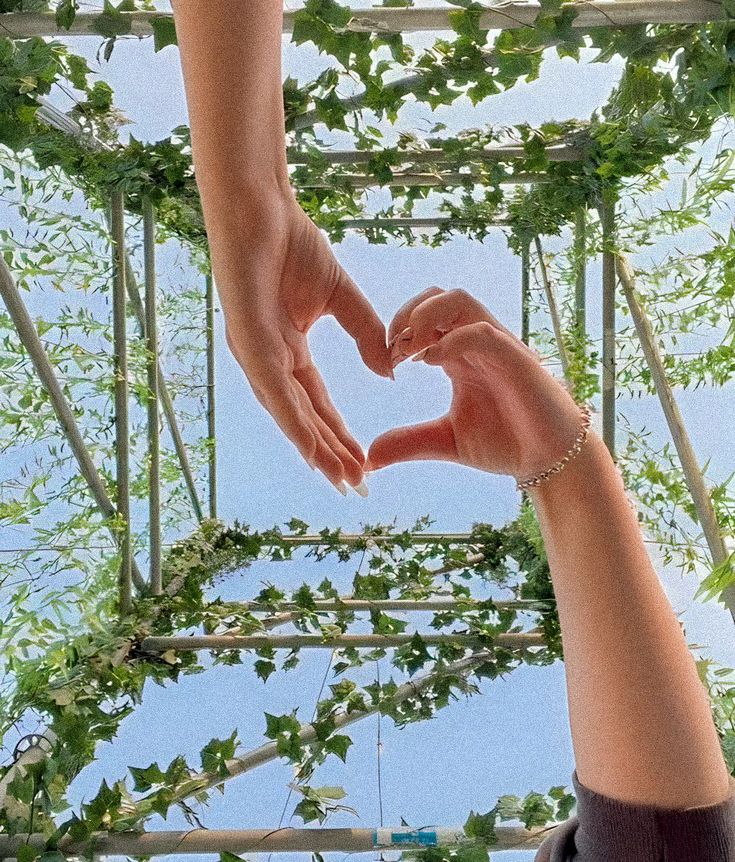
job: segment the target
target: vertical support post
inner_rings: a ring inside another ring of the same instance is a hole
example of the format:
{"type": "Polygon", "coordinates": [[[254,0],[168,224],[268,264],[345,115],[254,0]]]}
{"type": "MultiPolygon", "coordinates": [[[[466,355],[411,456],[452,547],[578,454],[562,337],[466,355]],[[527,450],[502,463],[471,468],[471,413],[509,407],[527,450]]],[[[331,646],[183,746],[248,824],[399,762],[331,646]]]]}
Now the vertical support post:
{"type": "Polygon", "coordinates": [[[206,277],[206,336],[207,390],[207,416],[209,472],[209,512],[210,518],[217,518],[216,428],[215,411],[215,350],[214,327],[214,290],[213,279],[211,273],[206,277]]]}
{"type": "Polygon", "coordinates": [[[536,236],[534,241],[548,308],[563,374],[566,380],[569,381],[570,375],[570,364],[565,342],[562,324],[554,290],[543,255],[543,250],[540,238],[536,236]]]}
{"type": "MultiPolygon", "coordinates": [[[[617,255],[617,270],[623,290],[641,345],[649,370],[680,461],[688,489],[693,501],[699,523],[704,534],[714,567],[720,566],[729,558],[713,502],[671,386],[667,378],[663,361],[650,321],[638,296],[631,267],[622,255],[617,255]]],[[[735,621],[735,586],[731,584],[720,597],[735,621]]]]}
{"type": "Polygon", "coordinates": [[[578,346],[581,355],[583,355],[586,337],[586,207],[580,207],[577,211],[575,220],[574,237],[575,294],[575,327],[578,346]]]}
{"type": "Polygon", "coordinates": [[[116,190],[112,192],[111,211],[112,257],[112,302],[115,390],[116,482],[117,486],[116,505],[119,524],[121,561],[119,575],[119,602],[121,614],[129,613],[132,607],[131,566],[132,555],[130,527],[128,389],[126,304],[124,199],[122,192],[116,190]]]}
{"type": "Polygon", "coordinates": [[[148,457],[149,489],[149,526],[150,586],[152,594],[157,596],[162,594],[161,543],[160,447],[158,349],[156,294],[155,245],[155,213],[151,202],[147,197],[144,202],[143,225],[145,285],[144,299],[145,311],[145,334],[148,395],[147,404],[148,457]]]}
{"type": "Polygon", "coordinates": [[[530,301],[530,241],[524,238],[521,253],[521,339],[524,344],[528,345],[530,332],[530,311],[529,307],[530,301]]]}
{"type": "Polygon", "coordinates": [[[614,244],[615,222],[615,207],[612,201],[603,198],[600,208],[600,214],[602,229],[603,264],[602,279],[602,408],[603,439],[613,458],[615,454],[616,408],[615,400],[616,358],[616,334],[615,311],[616,278],[614,244]]]}

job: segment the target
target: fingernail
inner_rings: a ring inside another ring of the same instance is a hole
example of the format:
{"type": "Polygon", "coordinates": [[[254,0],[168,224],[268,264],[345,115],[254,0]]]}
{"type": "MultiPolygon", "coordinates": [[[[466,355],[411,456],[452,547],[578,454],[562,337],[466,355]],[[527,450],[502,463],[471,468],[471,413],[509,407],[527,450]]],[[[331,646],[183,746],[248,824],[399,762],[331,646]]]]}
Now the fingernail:
{"type": "Polygon", "coordinates": [[[417,353],[413,358],[412,356],[412,361],[414,362],[423,360],[423,359],[430,348],[428,347],[417,353]]]}
{"type": "Polygon", "coordinates": [[[346,497],[348,492],[344,481],[340,481],[339,483],[333,482],[334,487],[339,491],[339,493],[346,497]]]}
{"type": "Polygon", "coordinates": [[[389,376],[391,380],[395,381],[395,375],[392,369],[389,369],[388,376],[389,376]]]}
{"type": "Polygon", "coordinates": [[[368,488],[364,480],[359,483],[359,485],[353,486],[354,489],[357,494],[364,498],[368,496],[368,488]]]}

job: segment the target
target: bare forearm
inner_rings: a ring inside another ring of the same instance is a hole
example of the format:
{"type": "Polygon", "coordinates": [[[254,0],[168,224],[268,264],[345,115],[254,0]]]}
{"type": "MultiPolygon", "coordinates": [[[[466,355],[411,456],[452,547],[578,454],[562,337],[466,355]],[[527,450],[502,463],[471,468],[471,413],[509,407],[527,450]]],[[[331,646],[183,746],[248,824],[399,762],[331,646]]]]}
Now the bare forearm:
{"type": "Polygon", "coordinates": [[[195,169],[206,215],[232,213],[234,193],[256,197],[288,188],[285,148],[281,65],[282,0],[249,0],[236,15],[230,0],[176,0],[173,4],[190,120],[195,169]]]}
{"type": "Polygon", "coordinates": [[[570,718],[577,769],[580,780],[592,789],[623,800],[674,807],[711,804],[726,798],[729,778],[712,719],[709,702],[679,624],[646,551],[636,517],[627,500],[618,471],[599,438],[592,434],[579,456],[562,472],[532,492],[546,545],[558,607],[564,647],[570,718]]]}

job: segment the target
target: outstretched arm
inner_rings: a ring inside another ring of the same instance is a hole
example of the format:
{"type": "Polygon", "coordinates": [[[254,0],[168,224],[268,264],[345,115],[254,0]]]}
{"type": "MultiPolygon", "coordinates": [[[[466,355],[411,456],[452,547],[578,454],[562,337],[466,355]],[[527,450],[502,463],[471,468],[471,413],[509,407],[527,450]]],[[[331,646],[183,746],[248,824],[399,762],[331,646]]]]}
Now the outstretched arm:
{"type": "Polygon", "coordinates": [[[226,321],[228,343],[261,402],[305,458],[341,489],[343,480],[356,487],[362,482],[364,455],[360,446],[347,430],[310,358],[306,336],[309,328],[321,315],[330,314],[352,335],[366,364],[379,375],[392,376],[383,325],[368,302],[339,264],[321,233],[300,209],[289,185],[286,157],[281,72],[282,0],[250,0],[241,6],[225,0],[174,0],[174,11],[189,110],[194,161],[212,257],[213,270],[226,321]]]}
{"type": "MultiPolygon", "coordinates": [[[[645,549],[639,526],[616,467],[600,438],[592,432],[579,453],[564,469],[531,491],[545,541],[561,625],[571,725],[578,778],[590,790],[626,802],[676,808],[713,805],[728,798],[730,778],[716,732],[707,695],[675,615],[645,549]]],[[[431,365],[441,365],[452,381],[454,394],[449,414],[435,421],[386,432],[370,446],[367,470],[410,459],[443,459],[524,479],[552,465],[570,449],[581,427],[580,411],[564,387],[544,370],[535,355],[467,293],[431,288],[402,308],[389,329],[395,362],[415,354],[431,365]]]]}

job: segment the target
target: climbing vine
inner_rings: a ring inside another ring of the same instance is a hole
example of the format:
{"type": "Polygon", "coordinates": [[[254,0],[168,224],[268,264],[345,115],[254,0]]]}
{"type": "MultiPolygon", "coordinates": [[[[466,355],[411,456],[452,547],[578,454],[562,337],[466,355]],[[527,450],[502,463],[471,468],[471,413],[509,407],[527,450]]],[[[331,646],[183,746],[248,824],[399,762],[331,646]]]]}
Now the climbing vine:
{"type": "MultiPolygon", "coordinates": [[[[644,279],[644,298],[665,343],[667,372],[680,387],[727,384],[735,371],[733,232],[711,227],[718,205],[733,189],[732,151],[723,149],[691,179],[677,205],[636,209],[664,187],[672,164],[682,164],[729,121],[734,80],[732,3],[724,3],[722,20],[708,24],[597,28],[584,35],[572,27],[575,9],[556,0],[543,0],[536,25],[502,32],[491,44],[475,2],[456,2],[450,17],[452,33],[419,50],[399,35],[352,31],[350,9],[334,0],[308,0],[294,18],[293,42],[313,45],[331,64],[312,81],[283,83],[292,180],[301,207],[337,242],[353,218],[411,216],[430,207],[451,221],[423,240],[437,246],[459,232],[481,241],[499,216],[507,219],[509,246],[519,253],[531,236],[560,237],[582,207],[589,213],[585,238],[590,259],[602,249],[596,210],[602,199],[617,200],[622,213],[615,243],[627,251],[707,225],[708,246],[657,260],[644,279]],[[621,56],[626,63],[612,96],[589,121],[467,130],[450,138],[440,123],[424,136],[376,128],[380,121],[396,122],[409,99],[435,110],[465,96],[474,104],[539,75],[546,47],[573,59],[590,50],[599,63],[621,56]],[[334,131],[349,135],[361,158],[349,166],[329,160],[334,131]],[[488,150],[512,138],[523,150],[517,159],[490,158],[488,150]],[[390,202],[371,212],[367,186],[383,188],[390,202]],[[677,344],[695,337],[706,339],[706,348],[679,352],[677,344]],[[560,144],[576,152],[569,162],[551,157],[560,144]],[[539,181],[521,188],[510,183],[519,174],[539,181]],[[435,178],[436,185],[417,184],[418,175],[435,178]]],[[[116,556],[83,487],[60,440],[50,406],[6,317],[1,317],[2,443],[31,446],[36,467],[25,466],[1,488],[0,523],[33,529],[32,544],[0,566],[0,579],[11,600],[2,627],[2,731],[9,737],[32,716],[47,727],[50,755],[16,772],[0,810],[0,824],[7,833],[39,831],[47,841],[44,851],[26,844],[18,853],[19,862],[56,862],[64,834],[84,843],[98,830],[140,829],[147,818],[177,807],[195,823],[191,801],[205,802],[211,791],[248,766],[236,734],[207,743],[196,766],[177,756],[170,764],[139,765],[72,813],[65,798],[69,786],[143,698],[146,679],[167,684],[204,668],[196,653],[146,651],[145,638],[179,633],[262,634],[279,614],[299,632],[333,639],[354,623],[354,611],[319,612],[317,602],[340,597],[330,579],[286,592],[267,583],[255,597],[259,610],[211,599],[213,583],[262,559],[290,559],[295,551],[278,528],[265,532],[208,521],[165,557],[165,598],[141,597],[132,616],[120,621],[115,609],[116,556]],[[40,514],[62,511],[53,528],[33,526],[40,514]],[[44,583],[51,574],[71,577],[61,590],[44,583]]],[[[206,238],[193,171],[188,128],[180,127],[156,144],[118,138],[122,119],[110,87],[60,40],[0,38],[0,130],[3,205],[15,208],[28,225],[27,233],[0,231],[0,250],[22,288],[73,286],[100,300],[95,310],[77,307],[65,293],[54,314],[36,320],[101,470],[106,470],[113,457],[109,420],[112,381],[106,299],[110,254],[104,219],[111,188],[123,189],[133,231],[146,195],[155,203],[161,237],[181,244],[198,266],[206,267],[206,238]],[[65,132],[50,124],[42,100],[63,90],[74,97],[65,132]],[[81,215],[70,216],[53,203],[79,204],[81,215]]],[[[475,693],[478,679],[502,677],[523,663],[547,664],[563,656],[548,567],[533,513],[524,506],[518,520],[501,529],[476,524],[468,546],[420,542],[427,520],[400,534],[383,525],[366,526],[361,540],[345,546],[338,531],[324,530],[310,554],[317,562],[332,554],[347,563],[359,554],[351,596],[366,599],[451,597],[454,610],[433,614],[436,631],[472,633],[479,648],[426,644],[419,635],[389,654],[395,679],[362,686],[350,673],[388,652],[336,649],[333,682],[308,725],[296,714],[264,715],[264,738],[297,769],[297,816],[322,822],[343,806],[341,788],[316,786],[314,773],[329,758],[348,759],[351,739],[343,730],[343,716],[378,711],[400,725],[430,718],[454,699],[475,693]],[[496,637],[519,630],[519,611],[481,598],[492,584],[526,603],[545,645],[517,650],[494,645],[496,637]],[[439,580],[428,563],[439,560],[449,569],[439,580]],[[482,557],[468,563],[468,547],[482,557]]],[[[641,521],[663,548],[667,560],[693,572],[706,563],[693,510],[675,455],[630,426],[620,466],[640,503],[641,521]]],[[[478,847],[422,851],[423,862],[486,860],[498,820],[517,819],[530,828],[566,818],[575,799],[562,786],[545,793],[502,797],[486,815],[471,813],[464,830],[478,847]]],[[[560,290],[575,394],[584,399],[596,396],[600,357],[595,344],[574,331],[572,297],[578,263],[569,249],[551,255],[551,273],[560,290]]],[[[154,51],[176,44],[173,23],[147,2],[106,2],[92,23],[106,60],[131,33],[131,14],[150,11],[154,51]]],[[[202,349],[187,329],[170,346],[179,415],[201,420],[196,361],[202,349]]],[[[214,664],[249,663],[262,683],[299,665],[299,650],[265,649],[215,652],[214,664]]],[[[700,661],[730,770],[735,750],[728,668],[715,671],[700,661]]],[[[622,332],[619,383],[625,394],[650,394],[651,381],[630,328],[622,332]]],[[[49,11],[63,34],[83,11],[76,0],[0,0],[0,14],[49,11]]],[[[163,453],[170,524],[192,517],[172,453],[163,453]]],[[[197,321],[200,295],[168,285],[165,314],[175,330],[182,319],[197,321]]],[[[735,534],[735,505],[728,481],[713,486],[714,503],[724,534],[735,534]]],[[[375,224],[362,230],[370,242],[417,241],[412,230],[375,224]]],[[[377,635],[401,634],[408,626],[400,616],[372,610],[370,628],[377,635]]],[[[133,494],[147,494],[141,427],[135,426],[133,494]]],[[[145,400],[145,355],[138,342],[132,354],[133,391],[139,408],[145,400]]],[[[699,592],[714,599],[735,577],[723,569],[706,577],[699,592]]],[[[534,344],[554,352],[553,340],[540,330],[534,344]]],[[[201,468],[205,453],[201,438],[191,441],[201,468]]],[[[294,518],[287,530],[304,535],[308,525],[294,518]]],[[[536,289],[531,310],[546,309],[536,289]]]]}

